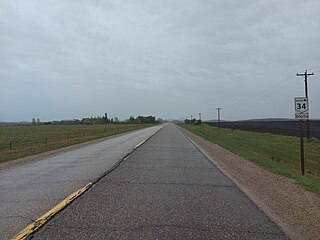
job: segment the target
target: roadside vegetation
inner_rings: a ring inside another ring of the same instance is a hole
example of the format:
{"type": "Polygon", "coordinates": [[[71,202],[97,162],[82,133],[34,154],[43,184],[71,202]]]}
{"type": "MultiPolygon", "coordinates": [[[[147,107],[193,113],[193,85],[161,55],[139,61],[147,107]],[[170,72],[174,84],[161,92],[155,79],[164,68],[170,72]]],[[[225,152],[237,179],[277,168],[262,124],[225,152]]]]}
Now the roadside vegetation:
{"type": "Polygon", "coordinates": [[[188,124],[181,124],[180,126],[192,132],[209,141],[219,145],[224,148],[260,166],[267,170],[296,180],[301,185],[307,189],[320,195],[320,140],[316,139],[305,140],[305,175],[301,177],[300,164],[300,147],[299,138],[295,137],[275,135],[264,133],[258,133],[236,130],[213,127],[205,124],[197,126],[188,124]]]}
{"type": "Polygon", "coordinates": [[[97,139],[122,133],[138,129],[144,128],[151,125],[145,124],[97,124],[93,125],[39,125],[17,126],[6,126],[0,127],[0,164],[4,162],[52,150],[97,139]]]}

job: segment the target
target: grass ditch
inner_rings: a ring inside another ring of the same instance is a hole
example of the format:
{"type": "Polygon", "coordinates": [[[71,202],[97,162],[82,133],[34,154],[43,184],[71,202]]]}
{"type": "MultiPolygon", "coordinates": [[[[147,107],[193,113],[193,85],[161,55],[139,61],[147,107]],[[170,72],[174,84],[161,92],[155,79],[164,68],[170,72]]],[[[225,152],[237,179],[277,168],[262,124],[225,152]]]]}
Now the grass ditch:
{"type": "Polygon", "coordinates": [[[250,161],[267,170],[280,175],[295,179],[297,183],[309,190],[320,195],[320,140],[316,139],[305,140],[305,175],[301,177],[300,164],[300,140],[296,137],[275,135],[273,134],[249,132],[245,131],[219,128],[207,125],[198,126],[182,124],[180,126],[203,138],[220,146],[250,161]]]}
{"type": "Polygon", "coordinates": [[[113,125],[60,125],[18,126],[4,126],[0,127],[0,164],[9,161],[24,157],[33,155],[77,144],[126,132],[151,126],[146,124],[121,124],[113,125]]]}

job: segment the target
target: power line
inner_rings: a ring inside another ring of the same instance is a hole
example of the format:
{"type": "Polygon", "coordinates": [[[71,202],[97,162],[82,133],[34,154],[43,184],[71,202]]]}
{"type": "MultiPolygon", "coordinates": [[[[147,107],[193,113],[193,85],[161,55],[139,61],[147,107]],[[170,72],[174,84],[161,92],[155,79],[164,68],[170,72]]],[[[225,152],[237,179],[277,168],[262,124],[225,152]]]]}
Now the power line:
{"type": "MultiPolygon", "coordinates": [[[[269,95],[270,92],[277,92],[275,93],[282,92],[298,84],[299,80],[295,80],[292,84],[292,76],[289,77],[285,80],[276,84],[255,94],[250,96],[248,96],[242,99],[240,99],[236,101],[225,105],[226,106],[238,105],[238,103],[246,101],[259,97],[267,95],[269,95]],[[291,84],[288,85],[289,82],[291,82],[291,84]],[[280,88],[280,92],[279,90],[280,88]]],[[[272,95],[274,95],[273,93],[272,95]]]]}
{"type": "Polygon", "coordinates": [[[318,68],[320,68],[320,64],[319,66],[317,66],[307,69],[307,71],[312,70],[318,68]]]}
{"type": "MultiPolygon", "coordinates": [[[[258,92],[257,93],[250,96],[245,97],[236,101],[223,105],[226,107],[234,106],[246,101],[260,97],[267,96],[271,96],[285,91],[295,86],[299,83],[300,83],[300,80],[294,80],[293,82],[293,76],[289,76],[289,77],[285,79],[285,80],[271,86],[270,87],[258,92]]],[[[307,69],[310,70],[320,68],[320,65],[319,66],[315,66],[311,68],[307,69]]],[[[320,72],[320,69],[316,71],[314,72],[320,72]]]]}
{"type": "Polygon", "coordinates": [[[299,83],[301,82],[298,80],[296,81],[295,81],[291,84],[282,88],[279,88],[279,89],[275,91],[270,94],[265,94],[261,96],[271,96],[285,91],[295,86],[299,83]]]}

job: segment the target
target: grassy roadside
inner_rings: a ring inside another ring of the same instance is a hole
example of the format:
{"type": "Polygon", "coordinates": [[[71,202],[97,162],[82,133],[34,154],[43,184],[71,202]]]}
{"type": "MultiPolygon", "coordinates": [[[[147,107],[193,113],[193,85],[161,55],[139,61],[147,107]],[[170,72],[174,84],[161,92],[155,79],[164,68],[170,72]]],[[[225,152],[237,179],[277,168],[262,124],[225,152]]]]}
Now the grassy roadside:
{"type": "Polygon", "coordinates": [[[281,175],[295,179],[298,183],[307,189],[320,195],[320,141],[315,139],[307,140],[305,142],[305,167],[306,171],[305,176],[301,176],[300,171],[300,151],[299,138],[295,137],[283,136],[268,134],[250,132],[212,127],[207,125],[197,126],[181,124],[180,126],[194,133],[211,142],[215,143],[228,150],[260,166],[267,170],[275,173],[281,175]]]}
{"type": "Polygon", "coordinates": [[[0,164],[12,160],[28,156],[77,144],[86,142],[97,139],[122,133],[138,129],[144,128],[151,125],[141,124],[121,124],[117,125],[51,125],[29,126],[20,126],[0,127],[0,164]],[[10,141],[11,143],[11,150],[10,147],[10,141]]]}

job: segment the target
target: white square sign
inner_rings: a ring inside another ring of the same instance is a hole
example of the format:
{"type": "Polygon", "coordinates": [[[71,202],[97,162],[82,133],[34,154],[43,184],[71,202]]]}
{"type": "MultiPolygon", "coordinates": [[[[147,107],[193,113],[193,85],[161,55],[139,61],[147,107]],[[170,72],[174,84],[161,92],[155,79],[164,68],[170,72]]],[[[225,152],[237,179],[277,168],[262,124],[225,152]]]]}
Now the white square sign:
{"type": "Polygon", "coordinates": [[[309,112],[308,98],[304,97],[296,97],[295,99],[294,97],[295,109],[295,119],[303,120],[308,119],[309,119],[309,112]]]}

